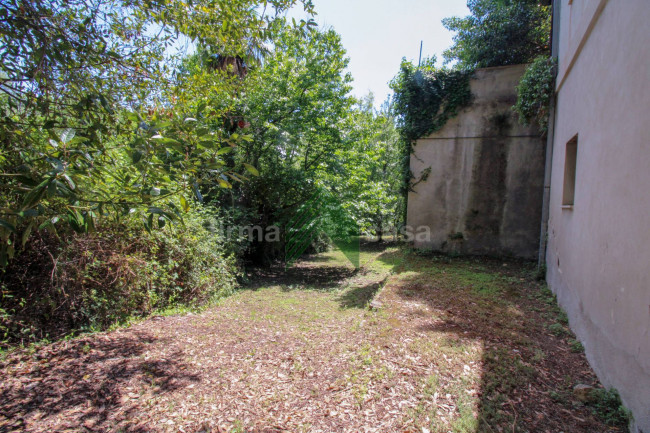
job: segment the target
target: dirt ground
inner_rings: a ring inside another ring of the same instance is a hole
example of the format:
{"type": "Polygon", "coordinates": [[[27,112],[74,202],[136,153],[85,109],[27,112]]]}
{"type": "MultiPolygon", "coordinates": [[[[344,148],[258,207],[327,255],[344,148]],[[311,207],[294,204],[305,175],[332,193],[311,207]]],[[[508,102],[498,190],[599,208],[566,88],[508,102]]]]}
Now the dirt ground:
{"type": "Polygon", "coordinates": [[[0,362],[0,432],[18,431],[41,432],[67,431],[180,432],[614,432],[624,429],[606,425],[590,406],[576,400],[571,390],[578,383],[599,386],[552,295],[533,276],[533,267],[522,263],[421,255],[394,247],[373,247],[362,250],[360,270],[354,270],[337,251],[306,258],[286,272],[281,268],[251,273],[249,286],[201,313],[150,318],[131,327],[7,353],[0,362]]]}

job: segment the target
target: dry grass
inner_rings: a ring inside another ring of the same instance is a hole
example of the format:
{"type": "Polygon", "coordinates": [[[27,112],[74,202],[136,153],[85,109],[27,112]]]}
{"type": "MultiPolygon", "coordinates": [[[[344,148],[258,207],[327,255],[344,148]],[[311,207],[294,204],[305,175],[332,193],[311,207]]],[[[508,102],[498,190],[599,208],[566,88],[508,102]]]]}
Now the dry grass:
{"type": "Polygon", "coordinates": [[[208,431],[253,432],[589,432],[621,431],[602,424],[587,407],[573,400],[570,391],[574,383],[597,383],[582,354],[571,350],[568,331],[550,297],[531,277],[525,265],[493,261],[426,257],[392,248],[362,252],[363,268],[356,273],[337,252],[311,257],[287,272],[275,268],[253,276],[251,286],[201,314],[155,318],[126,329],[10,354],[2,363],[0,431],[90,431],[191,432],[208,431]],[[380,310],[368,310],[367,304],[379,289],[380,310]]]}

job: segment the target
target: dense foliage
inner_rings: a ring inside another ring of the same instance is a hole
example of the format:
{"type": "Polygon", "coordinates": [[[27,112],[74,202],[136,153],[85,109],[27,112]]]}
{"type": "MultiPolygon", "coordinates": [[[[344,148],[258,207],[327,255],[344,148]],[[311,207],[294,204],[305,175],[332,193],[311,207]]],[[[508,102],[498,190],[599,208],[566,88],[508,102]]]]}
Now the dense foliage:
{"type": "Polygon", "coordinates": [[[380,241],[384,233],[394,233],[402,223],[402,208],[406,205],[400,190],[399,180],[401,176],[401,151],[400,138],[397,131],[393,103],[389,100],[385,101],[379,110],[374,110],[372,95],[358,103],[349,120],[350,126],[345,137],[346,146],[336,152],[335,158],[323,176],[324,183],[337,193],[343,206],[355,218],[363,233],[376,236],[380,241]]]}
{"type": "MultiPolygon", "coordinates": [[[[351,78],[345,71],[348,60],[336,32],[317,30],[313,21],[290,22],[281,17],[294,3],[313,13],[310,0],[220,0],[137,2],[114,0],[37,0],[33,2],[8,1],[0,13],[0,169],[0,238],[1,330],[5,338],[22,341],[61,334],[80,327],[102,328],[127,318],[178,305],[198,304],[230,292],[243,258],[266,261],[282,258],[284,238],[269,240],[244,235],[243,226],[283,226],[315,191],[326,191],[350,222],[350,217],[366,231],[380,233],[396,223],[397,199],[393,196],[397,136],[390,108],[375,113],[368,102],[361,104],[349,95],[351,78]],[[192,47],[190,56],[183,53],[182,44],[192,47]]],[[[323,246],[330,241],[321,234],[316,239],[323,246]]]]}
{"type": "Polygon", "coordinates": [[[470,72],[453,69],[435,68],[435,58],[425,59],[422,65],[418,68],[408,61],[403,61],[398,74],[390,84],[395,93],[395,109],[399,116],[399,130],[404,140],[410,143],[439,129],[452,117],[458,113],[459,109],[468,105],[471,100],[471,94],[469,86],[470,72]]]}
{"type": "Polygon", "coordinates": [[[522,123],[527,124],[536,123],[542,132],[546,133],[548,126],[549,111],[555,83],[555,63],[554,59],[544,56],[540,56],[527,68],[517,87],[517,103],[513,108],[519,115],[519,119],[522,123]]]}
{"type": "MultiPolygon", "coordinates": [[[[204,52],[219,52],[222,59],[234,58],[246,61],[276,34],[278,15],[296,2],[292,0],[257,1],[135,2],[112,0],[38,0],[33,2],[7,1],[0,11],[0,172],[0,268],[2,332],[10,339],[38,338],[49,332],[55,335],[82,326],[105,326],[133,314],[141,314],[181,303],[198,303],[231,290],[236,270],[228,253],[241,250],[241,242],[226,242],[220,234],[204,230],[203,192],[214,186],[226,189],[241,167],[226,159],[226,153],[248,136],[231,134],[223,124],[230,104],[197,103],[193,96],[209,94],[221,101],[234,101],[241,78],[222,65],[210,70],[188,88],[188,92],[175,94],[184,66],[180,44],[199,45],[204,52]]],[[[300,22],[291,27],[304,33],[314,22],[300,22]]],[[[243,166],[254,176],[255,167],[243,166]]],[[[310,13],[310,2],[301,2],[310,13]]]]}
{"type": "MultiPolygon", "coordinates": [[[[351,78],[343,72],[348,63],[340,38],[335,32],[311,30],[306,34],[285,28],[275,40],[276,48],[260,68],[251,71],[245,81],[233,112],[251,126],[244,129],[251,139],[236,147],[231,158],[235,162],[246,163],[257,168],[260,176],[247,182],[234,185],[234,189],[216,197],[216,203],[223,207],[228,207],[247,216],[239,223],[257,225],[265,229],[271,225],[283,227],[299,206],[315,193],[319,175],[331,160],[336,150],[342,146],[342,125],[354,101],[349,95],[351,78]]],[[[249,251],[251,259],[266,261],[282,258],[284,251],[283,242],[259,242],[255,241],[249,251]]]]}
{"type": "MultiPolygon", "coordinates": [[[[349,95],[351,78],[345,71],[348,62],[339,37],[335,32],[312,29],[301,31],[285,25],[280,27],[272,51],[259,66],[250,68],[245,79],[239,85],[237,95],[228,108],[228,118],[240,123],[244,128],[235,127],[230,137],[245,133],[246,139],[232,148],[227,160],[235,167],[255,167],[260,176],[229,184],[233,188],[207,191],[206,200],[236,216],[236,224],[260,226],[264,231],[271,226],[278,226],[284,230],[302,204],[323,188],[332,194],[366,231],[370,232],[391,213],[391,179],[384,177],[380,184],[375,184],[382,175],[380,169],[371,166],[390,165],[392,156],[384,150],[393,145],[396,135],[390,135],[394,124],[387,113],[376,113],[366,104],[361,106],[349,95]],[[385,203],[381,205],[377,200],[380,196],[385,203]],[[381,128],[389,134],[382,137],[381,128]]],[[[256,238],[251,240],[247,253],[249,259],[259,262],[267,262],[284,257],[284,237],[278,242],[264,242],[256,238]]],[[[204,74],[206,67],[205,61],[196,61],[196,69],[188,68],[187,81],[191,83],[204,74]]]]}
{"type": "MultiPolygon", "coordinates": [[[[2,60],[0,83],[0,103],[3,113],[0,123],[0,165],[4,174],[0,190],[0,265],[4,265],[36,229],[52,228],[66,221],[76,232],[91,232],[98,218],[111,217],[115,222],[125,218],[141,218],[146,229],[180,218],[193,197],[200,198],[198,173],[210,170],[219,177],[231,173],[222,156],[224,147],[235,145],[242,137],[224,137],[220,122],[221,114],[216,108],[186,104],[167,92],[173,86],[175,58],[165,55],[167,49],[182,37],[216,50],[243,56],[246,47],[259,45],[275,33],[276,14],[296,2],[292,0],[279,0],[263,3],[276,12],[261,16],[254,7],[259,3],[248,0],[194,2],[190,5],[172,1],[136,3],[116,0],[91,0],[57,1],[38,0],[34,2],[9,1],[0,13],[0,56],[2,60]]],[[[232,91],[229,80],[221,80],[217,86],[199,82],[193,89],[208,92],[218,90],[222,96],[232,91]]]]}
{"type": "Polygon", "coordinates": [[[551,6],[549,1],[535,0],[468,0],[468,5],[471,15],[463,18],[453,17],[443,20],[443,25],[448,29],[455,32],[454,44],[443,54],[447,62],[456,61],[456,66],[462,69],[468,69],[526,63],[530,62],[539,55],[550,53],[551,6]]]}

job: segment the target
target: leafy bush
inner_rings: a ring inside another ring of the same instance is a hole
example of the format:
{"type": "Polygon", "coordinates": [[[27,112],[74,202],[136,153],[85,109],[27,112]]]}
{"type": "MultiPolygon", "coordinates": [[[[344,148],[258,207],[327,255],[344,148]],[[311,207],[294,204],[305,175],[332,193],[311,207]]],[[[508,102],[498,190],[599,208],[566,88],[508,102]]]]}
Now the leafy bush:
{"type": "Polygon", "coordinates": [[[536,58],[526,70],[521,79],[517,88],[517,103],[513,108],[519,115],[520,122],[524,124],[529,124],[536,122],[543,133],[546,133],[548,126],[548,120],[551,97],[554,90],[555,76],[554,72],[555,68],[555,60],[545,56],[541,56],[536,58]]]}
{"type": "MultiPolygon", "coordinates": [[[[179,208],[185,211],[192,196],[201,201],[203,191],[216,185],[229,189],[231,180],[241,181],[241,172],[257,172],[251,165],[228,166],[225,154],[247,138],[226,129],[224,122],[240,92],[241,77],[218,65],[189,81],[178,81],[183,74],[182,54],[171,48],[177,41],[188,39],[205,51],[248,62],[256,50],[273,41],[282,15],[297,2],[293,0],[256,1],[246,0],[177,2],[168,0],[139,2],[115,0],[4,0],[0,11],[0,171],[3,175],[0,184],[0,268],[12,260],[16,252],[38,229],[57,224],[57,229],[91,232],[101,219],[119,219],[128,214],[140,213],[148,230],[157,221],[160,226],[179,217],[179,208]]],[[[299,34],[314,26],[313,20],[292,21],[294,30],[299,34]]],[[[314,12],[310,0],[302,4],[307,15],[314,12]]]]}
{"type": "MultiPolygon", "coordinates": [[[[356,126],[353,121],[355,99],[349,94],[351,78],[345,70],[348,63],[340,36],[333,31],[312,29],[302,32],[283,24],[273,43],[274,49],[258,67],[251,68],[241,84],[242,88],[239,99],[230,112],[249,125],[236,133],[247,137],[224,156],[229,165],[249,164],[259,169],[259,176],[242,182],[233,182],[230,188],[215,189],[205,193],[207,201],[235,215],[234,225],[241,226],[251,225],[260,227],[265,231],[272,226],[283,227],[290,222],[299,207],[316,193],[318,187],[325,186],[331,191],[346,190],[342,180],[347,175],[344,154],[355,143],[350,137],[356,126]]],[[[276,242],[254,240],[246,245],[244,258],[258,264],[268,264],[285,257],[285,237],[276,242]]],[[[220,95],[210,94],[209,106],[220,104],[220,95]]],[[[205,71],[201,70],[191,72],[189,83],[205,71]]]]}
{"type": "Polygon", "coordinates": [[[184,224],[169,225],[163,229],[151,232],[143,231],[136,222],[98,227],[94,233],[65,235],[59,238],[48,233],[40,233],[27,243],[25,251],[0,276],[2,284],[2,296],[0,300],[0,332],[4,341],[23,342],[49,337],[57,337],[79,328],[103,329],[133,316],[143,316],[158,310],[180,305],[197,306],[217,297],[228,295],[232,291],[235,281],[234,258],[224,258],[224,241],[220,233],[214,230],[216,217],[208,211],[191,211],[184,217],[184,224]]]}

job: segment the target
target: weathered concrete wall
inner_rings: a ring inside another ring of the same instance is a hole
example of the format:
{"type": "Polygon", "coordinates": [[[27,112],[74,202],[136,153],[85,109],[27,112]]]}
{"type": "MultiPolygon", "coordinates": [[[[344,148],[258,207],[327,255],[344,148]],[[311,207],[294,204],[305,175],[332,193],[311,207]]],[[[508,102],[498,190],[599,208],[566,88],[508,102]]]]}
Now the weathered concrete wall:
{"type": "Polygon", "coordinates": [[[505,67],[479,69],[470,83],[474,99],[471,106],[465,109],[436,133],[417,142],[410,164],[416,179],[430,167],[431,172],[427,180],[417,183],[408,198],[407,224],[414,228],[428,226],[431,231],[431,240],[415,239],[415,247],[468,254],[505,255],[534,259],[538,251],[539,229],[543,191],[544,161],[544,142],[535,129],[521,126],[511,108],[516,100],[516,86],[526,65],[516,65],[505,67]]]}
{"type": "Polygon", "coordinates": [[[650,433],[650,137],[647,131],[650,124],[650,30],[650,2],[646,0],[572,0],[561,0],[558,74],[547,258],[547,281],[568,314],[571,326],[584,345],[588,359],[604,384],[618,389],[626,405],[633,411],[636,421],[633,430],[650,433]],[[578,134],[574,206],[562,206],[566,144],[578,134]]]}

